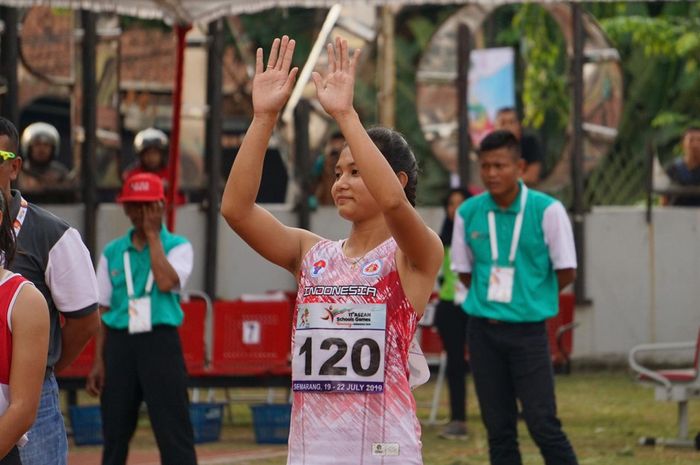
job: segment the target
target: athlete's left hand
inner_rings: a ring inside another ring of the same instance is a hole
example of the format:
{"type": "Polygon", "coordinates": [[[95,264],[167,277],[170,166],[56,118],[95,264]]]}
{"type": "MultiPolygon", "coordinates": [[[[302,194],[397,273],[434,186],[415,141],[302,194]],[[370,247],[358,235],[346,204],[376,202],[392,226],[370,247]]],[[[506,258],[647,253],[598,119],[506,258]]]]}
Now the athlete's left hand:
{"type": "Polygon", "coordinates": [[[361,53],[360,49],[356,49],[351,59],[349,51],[347,40],[337,37],[334,45],[329,43],[327,47],[328,59],[328,72],[324,78],[315,71],[312,76],[316,89],[318,99],[326,112],[334,118],[353,111],[353,101],[355,77],[357,64],[361,53]]]}

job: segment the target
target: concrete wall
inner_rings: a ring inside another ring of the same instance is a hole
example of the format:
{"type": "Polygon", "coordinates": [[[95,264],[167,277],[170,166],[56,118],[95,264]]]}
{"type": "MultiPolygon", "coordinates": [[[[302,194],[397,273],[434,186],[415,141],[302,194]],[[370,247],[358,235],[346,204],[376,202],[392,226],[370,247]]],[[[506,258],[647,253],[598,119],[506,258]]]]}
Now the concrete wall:
{"type": "MultiPolygon", "coordinates": [[[[700,324],[700,209],[680,209],[668,208],[654,210],[652,225],[646,225],[644,210],[639,208],[597,208],[586,217],[586,276],[588,297],[592,305],[577,308],[576,319],[581,325],[575,330],[574,353],[576,357],[612,361],[622,361],[631,347],[638,343],[695,340],[700,324]]],[[[220,223],[217,288],[218,298],[234,299],[245,293],[260,293],[275,289],[290,290],[295,288],[293,277],[287,272],[263,260],[235,235],[222,219],[220,223]]],[[[187,287],[193,289],[203,289],[203,262],[205,239],[205,217],[198,205],[188,205],[178,210],[177,232],[185,235],[192,241],[196,256],[194,273],[187,287]]],[[[104,204],[100,207],[98,218],[98,249],[130,226],[119,205],[104,204]]],[[[349,224],[338,216],[334,208],[322,208],[312,215],[312,230],[325,237],[336,239],[348,236],[349,224]]],[[[82,206],[50,206],[51,210],[80,229],[82,224],[82,206]]],[[[285,224],[296,225],[296,215],[286,205],[271,205],[267,208],[285,224]]],[[[437,231],[444,217],[441,208],[419,209],[427,223],[437,231]]]]}

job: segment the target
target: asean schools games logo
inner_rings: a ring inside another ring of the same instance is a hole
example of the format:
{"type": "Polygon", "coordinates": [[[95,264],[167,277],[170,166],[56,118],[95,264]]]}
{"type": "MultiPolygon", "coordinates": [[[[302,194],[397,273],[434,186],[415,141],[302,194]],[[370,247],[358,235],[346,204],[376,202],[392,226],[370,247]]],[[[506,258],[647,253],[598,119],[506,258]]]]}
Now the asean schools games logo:
{"type": "Polygon", "coordinates": [[[319,276],[324,272],[325,272],[327,265],[326,261],[322,259],[320,259],[313,263],[313,264],[310,269],[310,272],[311,276],[315,278],[319,276]]]}
{"type": "Polygon", "coordinates": [[[366,276],[376,276],[380,274],[382,266],[382,262],[379,258],[370,262],[363,266],[362,270],[362,274],[366,276]]]}

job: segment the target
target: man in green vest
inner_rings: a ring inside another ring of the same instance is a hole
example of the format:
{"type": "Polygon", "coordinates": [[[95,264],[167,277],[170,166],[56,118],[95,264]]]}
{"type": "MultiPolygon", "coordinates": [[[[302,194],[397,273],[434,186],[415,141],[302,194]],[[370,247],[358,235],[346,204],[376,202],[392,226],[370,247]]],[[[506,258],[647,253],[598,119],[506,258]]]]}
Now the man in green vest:
{"type": "Polygon", "coordinates": [[[184,287],[193,267],[193,250],[186,238],[172,234],[162,225],[164,191],[161,179],[153,173],[139,173],[127,179],[118,198],[133,226],[126,234],[107,244],[98,262],[97,273],[100,310],[102,314],[103,330],[96,339],[95,361],[87,382],[88,393],[100,396],[104,438],[102,465],[122,465],[126,463],[129,443],[137,424],[139,408],[142,401],[146,403],[163,465],[196,465],[196,459],[192,426],[189,415],[185,365],[177,327],[183,322],[183,315],[177,291],[184,287]]]}
{"type": "Polygon", "coordinates": [[[480,175],[487,191],[466,201],[457,211],[452,242],[452,268],[470,291],[462,307],[470,316],[469,332],[470,362],[483,420],[488,433],[491,465],[518,465],[522,463],[517,437],[518,401],[522,404],[522,416],[547,465],[566,465],[577,464],[575,453],[557,418],[553,376],[545,320],[558,314],[558,292],[575,280],[576,260],[572,228],[563,205],[554,198],[526,187],[521,178],[524,165],[518,141],[510,131],[500,130],[490,134],[481,142],[479,152],[480,175]]]}

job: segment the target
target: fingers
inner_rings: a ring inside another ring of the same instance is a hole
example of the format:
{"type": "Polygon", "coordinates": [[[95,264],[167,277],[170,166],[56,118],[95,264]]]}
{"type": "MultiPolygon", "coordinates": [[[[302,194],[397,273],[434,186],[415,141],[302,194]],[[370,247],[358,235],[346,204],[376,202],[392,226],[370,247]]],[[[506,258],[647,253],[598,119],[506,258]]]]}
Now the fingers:
{"type": "Polygon", "coordinates": [[[311,76],[312,79],[315,85],[315,86],[317,93],[323,88],[322,78],[320,74],[318,72],[314,71],[311,76]]]}
{"type": "Polygon", "coordinates": [[[282,60],[280,60],[280,69],[286,73],[290,69],[292,61],[295,48],[295,40],[290,40],[287,36],[283,36],[283,44],[285,39],[287,39],[287,43],[284,49],[282,56],[282,60]]]}
{"type": "Polygon", "coordinates": [[[256,51],[256,66],[255,73],[260,75],[263,71],[263,52],[262,48],[258,48],[256,51]]]}
{"type": "Polygon", "coordinates": [[[337,47],[340,51],[341,71],[349,71],[350,65],[348,50],[348,44],[346,40],[339,37],[336,39],[337,47]]]}
{"type": "Polygon", "coordinates": [[[285,91],[290,93],[292,89],[298,72],[298,67],[294,67],[290,72],[285,83],[285,91]]]}
{"type": "Polygon", "coordinates": [[[336,64],[335,53],[334,49],[333,44],[329,43],[327,46],[328,62],[328,72],[333,74],[336,70],[336,64]]]}
{"type": "Polygon", "coordinates": [[[275,38],[273,42],[268,59],[267,69],[274,68],[277,62],[280,46],[280,42],[281,42],[279,38],[275,38]]]}
{"type": "Polygon", "coordinates": [[[359,49],[355,49],[350,64],[350,71],[354,76],[358,65],[361,54],[361,49],[357,48],[359,49]]]}

